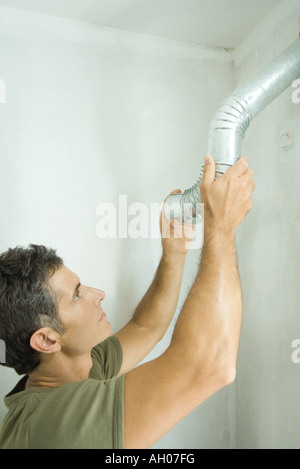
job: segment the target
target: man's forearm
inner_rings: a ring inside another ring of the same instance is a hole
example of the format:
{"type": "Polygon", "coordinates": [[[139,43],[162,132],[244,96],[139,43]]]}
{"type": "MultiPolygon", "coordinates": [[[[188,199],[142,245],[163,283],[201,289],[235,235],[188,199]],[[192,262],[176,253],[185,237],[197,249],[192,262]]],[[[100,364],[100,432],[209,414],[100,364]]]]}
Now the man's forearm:
{"type": "Polygon", "coordinates": [[[247,158],[243,157],[219,179],[215,179],[215,162],[210,157],[204,169],[204,173],[200,188],[202,200],[204,204],[204,244],[199,272],[178,319],[171,342],[171,347],[181,359],[183,370],[186,360],[190,363],[194,372],[200,374],[204,373],[217,376],[222,372],[225,380],[232,375],[235,370],[240,333],[242,309],[242,295],[235,248],[235,231],[252,206],[251,195],[255,186],[252,180],[253,171],[249,170],[247,158]]]}
{"type": "Polygon", "coordinates": [[[150,287],[138,306],[133,316],[132,320],[140,326],[153,331],[157,336],[157,340],[161,339],[167,330],[169,326],[177,307],[185,261],[185,255],[172,253],[163,253],[161,260],[154,278],[150,287]]]}
{"type": "Polygon", "coordinates": [[[124,404],[125,410],[124,436],[125,448],[141,448],[150,447],[176,424],[213,394],[225,386],[232,383],[235,378],[236,357],[239,339],[242,309],[241,290],[236,257],[234,237],[235,231],[251,207],[251,196],[254,186],[252,182],[253,172],[248,169],[247,159],[242,158],[220,178],[216,180],[215,162],[210,158],[204,169],[200,188],[201,199],[204,204],[205,236],[200,268],[193,286],[182,309],[176,324],[170,345],[162,355],[136,368],[126,375],[124,404]]]}
{"type": "Polygon", "coordinates": [[[184,305],[175,327],[171,345],[181,350],[183,360],[195,360],[202,367],[227,367],[228,372],[234,367],[238,348],[241,323],[242,305],[241,287],[237,264],[234,238],[229,238],[220,234],[209,237],[204,245],[199,272],[184,305]]]}

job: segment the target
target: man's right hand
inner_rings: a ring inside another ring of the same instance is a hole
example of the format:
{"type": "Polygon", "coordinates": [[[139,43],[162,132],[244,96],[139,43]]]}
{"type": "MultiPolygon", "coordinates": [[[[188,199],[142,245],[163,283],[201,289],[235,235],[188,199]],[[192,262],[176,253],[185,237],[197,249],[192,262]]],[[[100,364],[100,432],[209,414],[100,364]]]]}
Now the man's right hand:
{"type": "Polygon", "coordinates": [[[215,180],[216,165],[212,157],[207,157],[208,161],[204,168],[203,178],[200,186],[201,198],[201,202],[204,203],[205,225],[205,235],[211,235],[220,233],[232,239],[236,229],[240,224],[248,213],[252,206],[251,196],[254,189],[255,185],[252,179],[254,174],[252,170],[248,168],[248,158],[243,157],[223,175],[219,178],[215,180]]]}

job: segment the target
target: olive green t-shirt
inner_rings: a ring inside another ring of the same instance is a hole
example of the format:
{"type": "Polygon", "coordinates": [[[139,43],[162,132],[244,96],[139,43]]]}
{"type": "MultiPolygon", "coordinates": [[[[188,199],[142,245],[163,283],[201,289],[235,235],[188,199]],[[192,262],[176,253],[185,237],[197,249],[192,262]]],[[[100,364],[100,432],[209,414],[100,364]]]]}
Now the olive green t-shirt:
{"type": "Polygon", "coordinates": [[[57,388],[45,389],[24,389],[28,376],[22,378],[12,392],[7,395],[4,400],[5,404],[8,408],[8,412],[0,426],[0,449],[75,449],[123,449],[123,426],[124,376],[116,377],[121,368],[122,360],[122,350],[119,342],[115,337],[111,337],[93,349],[92,354],[93,365],[90,372],[89,378],[78,382],[67,383],[57,388]]]}

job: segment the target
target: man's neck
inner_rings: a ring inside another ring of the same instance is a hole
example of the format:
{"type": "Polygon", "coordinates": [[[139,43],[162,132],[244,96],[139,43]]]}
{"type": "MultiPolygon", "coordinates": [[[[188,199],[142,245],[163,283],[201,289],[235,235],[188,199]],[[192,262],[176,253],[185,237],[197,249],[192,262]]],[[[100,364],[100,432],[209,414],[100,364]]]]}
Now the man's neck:
{"type": "Polygon", "coordinates": [[[77,382],[88,378],[92,363],[91,354],[89,353],[85,355],[77,356],[67,356],[61,353],[58,354],[50,355],[43,359],[39,366],[30,374],[26,384],[25,389],[36,388],[56,388],[69,382],[77,382]]]}

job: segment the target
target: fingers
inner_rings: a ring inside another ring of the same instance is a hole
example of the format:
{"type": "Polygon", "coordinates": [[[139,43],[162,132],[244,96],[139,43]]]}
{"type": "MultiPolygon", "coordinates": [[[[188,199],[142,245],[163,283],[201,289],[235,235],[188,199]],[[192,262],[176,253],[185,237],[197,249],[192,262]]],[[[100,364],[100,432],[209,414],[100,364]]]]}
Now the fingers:
{"type": "MultiPolygon", "coordinates": [[[[225,174],[228,176],[233,176],[240,177],[246,173],[248,169],[249,163],[249,161],[247,157],[243,156],[228,170],[227,170],[225,174]]],[[[250,175],[250,173],[248,173],[248,178],[250,175]]],[[[252,176],[253,178],[253,173],[252,176]]]]}
{"type": "Polygon", "coordinates": [[[167,200],[170,196],[174,194],[178,194],[182,192],[180,189],[177,189],[173,191],[164,199],[162,206],[162,213],[165,217],[165,204],[167,200]]]}
{"type": "MultiPolygon", "coordinates": [[[[228,176],[234,176],[239,177],[244,176],[248,179],[251,180],[254,174],[253,171],[248,168],[249,162],[248,157],[243,156],[228,170],[224,173],[228,176]]],[[[202,186],[207,186],[211,185],[214,181],[216,176],[216,164],[214,160],[211,156],[205,156],[205,165],[203,171],[202,186]]]]}
{"type": "Polygon", "coordinates": [[[241,183],[235,187],[240,187],[247,196],[251,195],[255,188],[255,184],[253,181],[254,172],[248,167],[249,161],[247,157],[244,156],[239,159],[237,163],[228,170],[223,176],[229,178],[235,178],[241,183]]]}
{"type": "MultiPolygon", "coordinates": [[[[206,156],[205,161],[206,163],[203,170],[203,180],[205,185],[208,185],[215,181],[215,177],[216,165],[214,159],[210,156],[206,156]]],[[[227,170],[225,174],[239,177],[243,175],[247,172],[249,161],[247,157],[243,156],[228,170],[227,170]]],[[[254,173],[250,169],[248,173],[247,173],[247,177],[251,179],[254,173]]]]}
{"type": "Polygon", "coordinates": [[[168,198],[172,195],[178,193],[180,193],[183,192],[179,189],[177,189],[173,191],[165,198],[164,203],[165,203],[168,198]]]}
{"type": "Polygon", "coordinates": [[[244,186],[246,187],[246,186],[250,188],[251,192],[253,192],[255,185],[253,181],[252,181],[254,174],[254,172],[248,167],[249,161],[247,157],[243,156],[238,161],[234,166],[227,171],[227,176],[233,176],[242,178],[244,182],[244,186]]]}
{"type": "Polygon", "coordinates": [[[182,192],[180,189],[177,189],[173,191],[164,199],[162,206],[160,220],[160,227],[162,227],[162,221],[166,222],[170,222],[169,221],[166,215],[165,210],[165,205],[167,200],[170,196],[174,194],[178,194],[182,192]]]}

